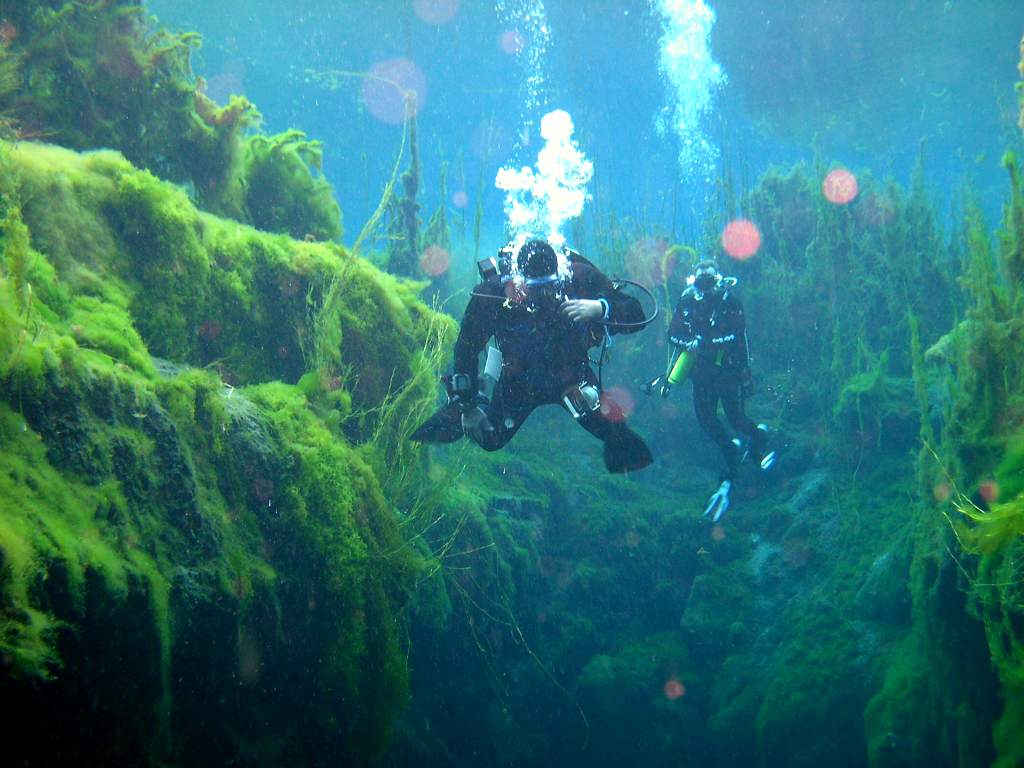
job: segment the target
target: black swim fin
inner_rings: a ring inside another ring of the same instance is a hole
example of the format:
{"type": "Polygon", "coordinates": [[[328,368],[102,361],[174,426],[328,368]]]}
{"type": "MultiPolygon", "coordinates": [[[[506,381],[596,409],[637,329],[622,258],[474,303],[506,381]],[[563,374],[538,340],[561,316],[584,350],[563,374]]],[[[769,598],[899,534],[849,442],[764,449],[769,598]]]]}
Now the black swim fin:
{"type": "Polygon", "coordinates": [[[411,441],[430,443],[451,443],[456,441],[464,435],[461,419],[461,410],[457,403],[449,403],[441,408],[414,431],[410,437],[411,441]]]}
{"type": "Polygon", "coordinates": [[[651,464],[653,460],[650,450],[644,441],[634,432],[627,428],[622,428],[615,436],[604,443],[603,452],[604,462],[607,470],[612,473],[625,473],[639,470],[651,464]]]}

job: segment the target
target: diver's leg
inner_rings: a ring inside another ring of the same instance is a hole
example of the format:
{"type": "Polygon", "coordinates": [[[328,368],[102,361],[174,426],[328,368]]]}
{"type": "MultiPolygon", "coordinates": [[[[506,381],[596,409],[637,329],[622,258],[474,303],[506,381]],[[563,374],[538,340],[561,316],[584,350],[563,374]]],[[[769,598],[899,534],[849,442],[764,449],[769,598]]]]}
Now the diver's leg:
{"type": "Polygon", "coordinates": [[[719,397],[715,371],[707,371],[693,377],[694,411],[698,422],[705,434],[713,440],[719,448],[725,462],[725,471],[722,476],[721,480],[732,480],[735,476],[739,463],[739,452],[717,415],[717,409],[719,397]]]}
{"type": "Polygon", "coordinates": [[[750,454],[755,462],[760,462],[767,446],[766,433],[755,424],[745,413],[741,380],[738,372],[724,371],[719,381],[719,393],[726,416],[730,424],[735,431],[744,435],[749,439],[750,454]]]}
{"type": "MultiPolygon", "coordinates": [[[[587,412],[577,420],[581,426],[604,443],[603,453],[606,467],[610,472],[617,473],[639,470],[649,465],[653,461],[649,448],[640,436],[628,427],[620,410],[615,406],[610,408],[606,405],[587,412]]],[[[599,402],[603,394],[597,390],[596,377],[588,368],[588,375],[585,382],[593,387],[599,402]]]]}
{"type": "Polygon", "coordinates": [[[505,446],[512,438],[538,403],[525,399],[522,393],[516,391],[514,387],[504,386],[499,382],[493,401],[485,411],[493,429],[486,432],[479,445],[487,451],[495,451],[505,446]]]}

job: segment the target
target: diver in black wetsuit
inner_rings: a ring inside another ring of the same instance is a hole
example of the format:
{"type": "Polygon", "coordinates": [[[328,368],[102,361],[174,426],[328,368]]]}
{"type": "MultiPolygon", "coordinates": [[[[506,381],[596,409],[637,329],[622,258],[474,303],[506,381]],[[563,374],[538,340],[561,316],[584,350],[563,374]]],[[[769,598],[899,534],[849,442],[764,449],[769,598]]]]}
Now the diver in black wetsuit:
{"type": "Polygon", "coordinates": [[[464,434],[489,452],[501,448],[512,438],[536,406],[547,404],[563,405],[584,429],[603,441],[605,468],[616,473],[638,470],[651,463],[651,454],[644,441],[616,417],[616,408],[602,411],[599,381],[589,362],[588,350],[603,343],[607,334],[636,332],[645,325],[641,303],[617,289],[607,277],[582,256],[566,249],[561,273],[555,248],[541,239],[525,243],[516,255],[518,278],[493,273],[476,287],[468,304],[455,347],[454,373],[449,385],[449,402],[414,433],[412,439],[427,442],[453,442],[464,434]],[[497,346],[488,348],[484,372],[478,372],[478,357],[493,335],[497,346]]]}
{"type": "Polygon", "coordinates": [[[744,410],[744,401],[752,389],[743,305],[734,291],[735,279],[722,277],[713,261],[705,260],[698,264],[688,286],[680,297],[667,335],[672,349],[668,373],[659,380],[661,396],[667,396],[674,367],[680,364],[680,355],[691,370],[695,415],[702,429],[718,446],[725,460],[725,468],[720,478],[720,487],[710,499],[704,513],[717,522],[729,505],[729,494],[741,461],[748,456],[767,470],[774,462],[774,452],[767,453],[767,431],[747,417],[744,410]],[[741,452],[740,443],[729,435],[716,414],[719,400],[732,428],[747,437],[746,456],[741,452]]]}

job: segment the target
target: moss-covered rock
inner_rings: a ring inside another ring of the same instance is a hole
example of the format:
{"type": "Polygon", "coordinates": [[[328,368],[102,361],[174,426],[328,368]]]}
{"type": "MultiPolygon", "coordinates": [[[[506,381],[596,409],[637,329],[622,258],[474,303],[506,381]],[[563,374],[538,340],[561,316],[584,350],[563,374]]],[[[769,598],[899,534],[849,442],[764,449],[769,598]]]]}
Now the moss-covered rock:
{"type": "MultiPolygon", "coordinates": [[[[53,740],[42,740],[37,726],[26,726],[8,746],[15,761],[92,752],[98,762],[272,763],[311,749],[330,762],[364,761],[384,750],[390,722],[408,697],[402,611],[427,552],[408,545],[395,508],[409,499],[375,471],[382,445],[398,437],[434,398],[431,350],[449,326],[416,302],[415,293],[334,245],[297,242],[198,212],[183,193],[111,152],[83,155],[41,144],[0,145],[4,179],[0,319],[0,653],[4,678],[0,698],[27,698],[26,721],[53,722],[77,706],[81,731],[59,728],[53,740]],[[366,362],[385,380],[363,380],[366,362]]],[[[391,467],[419,471],[414,452],[391,467]]]]}

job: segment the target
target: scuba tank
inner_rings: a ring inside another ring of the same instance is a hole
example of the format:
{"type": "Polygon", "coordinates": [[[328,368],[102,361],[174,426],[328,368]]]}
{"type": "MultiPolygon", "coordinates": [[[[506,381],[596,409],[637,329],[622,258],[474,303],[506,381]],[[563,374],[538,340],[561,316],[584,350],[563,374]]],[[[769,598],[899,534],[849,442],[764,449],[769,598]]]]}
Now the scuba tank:
{"type": "Polygon", "coordinates": [[[668,383],[673,385],[678,384],[688,378],[692,371],[696,360],[696,354],[683,349],[678,356],[667,378],[668,383]]]}
{"type": "Polygon", "coordinates": [[[492,401],[495,388],[501,373],[503,359],[500,350],[493,346],[489,346],[483,372],[478,376],[478,391],[481,399],[488,404],[492,401]]]}

